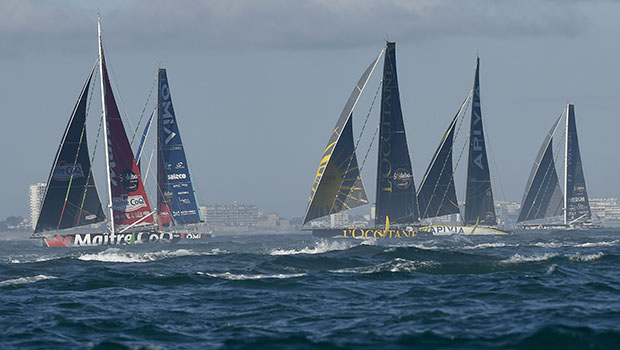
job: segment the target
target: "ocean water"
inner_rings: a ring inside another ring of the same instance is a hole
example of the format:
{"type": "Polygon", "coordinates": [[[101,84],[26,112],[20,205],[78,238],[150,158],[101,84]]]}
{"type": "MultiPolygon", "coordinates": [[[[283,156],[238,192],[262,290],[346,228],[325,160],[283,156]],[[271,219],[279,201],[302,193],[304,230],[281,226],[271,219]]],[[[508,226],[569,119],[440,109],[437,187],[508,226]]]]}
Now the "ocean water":
{"type": "Polygon", "coordinates": [[[600,231],[520,232],[507,236],[450,236],[395,239],[318,239],[306,234],[239,236],[219,236],[206,241],[107,248],[44,248],[35,240],[0,240],[0,349],[417,349],[620,349],[620,231],[600,231]]]}

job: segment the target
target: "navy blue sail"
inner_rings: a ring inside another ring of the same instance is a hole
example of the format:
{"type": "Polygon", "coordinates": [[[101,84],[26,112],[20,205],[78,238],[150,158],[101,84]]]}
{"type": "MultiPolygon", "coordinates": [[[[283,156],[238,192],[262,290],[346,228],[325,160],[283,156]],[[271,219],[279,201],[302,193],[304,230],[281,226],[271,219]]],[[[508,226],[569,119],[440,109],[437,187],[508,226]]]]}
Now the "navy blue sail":
{"type": "Polygon", "coordinates": [[[453,143],[456,125],[460,115],[469,97],[469,95],[459,109],[457,113],[451,122],[439,145],[425,174],[417,194],[420,219],[429,218],[458,213],[460,212],[457,199],[453,173],[453,143]]]}
{"type": "Polygon", "coordinates": [[[375,225],[384,225],[388,216],[392,223],[411,223],[417,221],[418,217],[416,194],[412,169],[405,131],[401,107],[397,75],[395,51],[395,43],[389,41],[386,46],[383,75],[380,120],[376,196],[376,212],[375,225]]]}
{"type": "Polygon", "coordinates": [[[582,164],[575,121],[574,105],[568,104],[567,109],[566,132],[566,160],[565,189],[566,193],[565,200],[565,213],[564,224],[572,224],[576,222],[582,222],[591,220],[591,214],[582,164]]]}
{"type": "Polygon", "coordinates": [[[105,221],[105,218],[92,174],[85,127],[88,105],[89,90],[94,71],[94,67],[85,84],[63,135],[47,184],[46,190],[34,233],[70,228],[105,221]]]}
{"type": "Polygon", "coordinates": [[[158,203],[157,207],[159,223],[163,226],[168,226],[172,224],[180,224],[197,223],[203,221],[192,182],[172,102],[166,71],[160,68],[158,72],[157,144],[158,156],[158,203]]]}
{"type": "Polygon", "coordinates": [[[464,217],[464,223],[468,225],[476,224],[487,225],[496,225],[497,223],[495,212],[486,147],[486,143],[483,129],[479,79],[479,59],[477,56],[472,102],[472,108],[470,132],[469,147],[469,156],[467,176],[466,193],[464,217]]]}
{"type": "Polygon", "coordinates": [[[553,125],[546,137],[537,156],[528,180],[517,222],[546,218],[560,215],[562,212],[562,204],[563,197],[560,186],[556,169],[553,152],[553,137],[561,120],[562,116],[560,116],[553,125]]]}

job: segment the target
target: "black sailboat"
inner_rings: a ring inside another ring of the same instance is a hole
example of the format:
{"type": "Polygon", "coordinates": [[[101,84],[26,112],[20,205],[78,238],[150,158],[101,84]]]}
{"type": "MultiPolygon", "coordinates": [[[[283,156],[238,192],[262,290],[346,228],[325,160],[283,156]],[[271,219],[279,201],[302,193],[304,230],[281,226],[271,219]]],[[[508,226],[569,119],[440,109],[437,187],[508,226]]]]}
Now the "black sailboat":
{"type": "MultiPolygon", "coordinates": [[[[356,152],[356,144],[353,137],[352,122],[353,111],[357,102],[381,56],[385,53],[382,84],[376,192],[376,212],[375,225],[384,230],[364,229],[389,235],[389,221],[399,224],[415,223],[418,219],[418,212],[415,187],[411,162],[408,149],[400,101],[395,54],[395,43],[387,42],[386,46],[361,76],[346,104],[333,131],[317,170],[303,224],[315,219],[363,205],[369,203],[362,182],[356,152]]],[[[347,235],[347,229],[318,229],[313,229],[313,234],[321,236],[347,235]]]]}
{"type": "Polygon", "coordinates": [[[468,102],[472,103],[469,138],[469,152],[467,174],[465,209],[462,225],[429,225],[420,227],[420,231],[435,234],[501,234],[506,233],[494,227],[497,223],[495,212],[487,153],[482,120],[479,75],[480,60],[477,56],[473,89],[461,105],[443,137],[426,172],[417,195],[421,219],[430,219],[441,216],[460,213],[454,181],[453,158],[453,144],[458,121],[463,114],[468,102]]]}
{"type": "Polygon", "coordinates": [[[574,105],[568,104],[547,135],[537,156],[529,178],[521,205],[521,210],[517,221],[521,227],[528,229],[596,228],[601,226],[591,223],[591,214],[580,152],[575,118],[574,105]],[[564,168],[564,196],[561,190],[553,153],[553,139],[563,118],[565,119],[564,168]],[[544,221],[539,220],[562,216],[561,223],[544,221]],[[537,219],[539,222],[532,222],[537,219]]]}

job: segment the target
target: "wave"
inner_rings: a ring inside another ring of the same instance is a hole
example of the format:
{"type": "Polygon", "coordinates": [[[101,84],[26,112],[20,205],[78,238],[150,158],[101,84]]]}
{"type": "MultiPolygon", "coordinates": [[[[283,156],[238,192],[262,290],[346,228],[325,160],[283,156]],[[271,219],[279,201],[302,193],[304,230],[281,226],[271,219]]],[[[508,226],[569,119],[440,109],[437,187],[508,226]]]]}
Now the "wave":
{"type": "Polygon", "coordinates": [[[607,246],[611,246],[618,245],[620,242],[620,240],[613,240],[613,241],[593,242],[584,243],[575,245],[575,247],[594,247],[607,246]]]}
{"type": "Polygon", "coordinates": [[[306,273],[284,274],[234,274],[229,272],[221,273],[207,273],[198,271],[197,274],[200,275],[206,275],[210,277],[225,279],[230,280],[250,280],[273,279],[283,279],[301,277],[307,275],[306,273]]]}
{"type": "Polygon", "coordinates": [[[601,252],[594,254],[582,254],[578,253],[566,255],[571,261],[591,261],[599,259],[605,255],[601,252]]]}
{"type": "Polygon", "coordinates": [[[350,273],[369,274],[383,272],[390,272],[394,273],[403,272],[410,272],[415,271],[421,268],[425,268],[434,266],[439,264],[431,261],[416,261],[399,258],[391,260],[391,261],[372,266],[348,268],[334,270],[330,270],[329,272],[336,273],[350,273]]]}
{"type": "Polygon", "coordinates": [[[483,243],[471,246],[467,246],[460,248],[463,249],[481,249],[492,248],[511,247],[515,247],[519,245],[515,244],[509,244],[501,242],[495,242],[491,243],[483,243]]]}
{"type": "Polygon", "coordinates": [[[2,281],[0,281],[0,286],[18,285],[23,284],[28,284],[37,282],[43,280],[54,279],[58,278],[54,276],[42,275],[35,275],[37,276],[28,277],[24,277],[2,281]]]}
{"type": "MultiPolygon", "coordinates": [[[[321,241],[316,242],[314,246],[301,248],[302,249],[275,249],[270,251],[269,255],[277,256],[286,255],[309,254],[320,254],[332,251],[347,250],[359,244],[353,241],[338,240],[330,241],[321,240],[321,241]]],[[[373,245],[370,242],[364,245],[373,245]]]]}
{"type": "Polygon", "coordinates": [[[544,261],[558,256],[558,254],[554,253],[545,253],[543,254],[537,254],[529,256],[524,256],[519,254],[515,254],[510,257],[511,258],[505,259],[500,261],[500,263],[512,263],[533,262],[544,261]]]}
{"type": "Polygon", "coordinates": [[[189,256],[212,255],[227,254],[226,250],[214,249],[208,252],[196,252],[192,250],[182,249],[171,251],[166,250],[154,252],[136,252],[124,251],[118,248],[108,248],[107,250],[92,254],[83,254],[78,257],[79,260],[88,261],[113,262],[122,263],[139,263],[155,261],[169,258],[173,258],[189,256]]]}

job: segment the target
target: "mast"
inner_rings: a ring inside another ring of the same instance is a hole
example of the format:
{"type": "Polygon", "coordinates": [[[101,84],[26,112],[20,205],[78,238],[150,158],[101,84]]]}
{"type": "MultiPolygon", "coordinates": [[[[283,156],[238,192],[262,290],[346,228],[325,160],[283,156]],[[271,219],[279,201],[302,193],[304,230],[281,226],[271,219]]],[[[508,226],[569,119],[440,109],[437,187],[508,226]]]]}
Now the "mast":
{"type": "Polygon", "coordinates": [[[565,110],[566,111],[565,130],[565,146],[564,169],[564,187],[565,191],[563,211],[563,221],[564,225],[568,225],[568,199],[569,195],[568,184],[568,173],[569,163],[568,159],[569,149],[569,106],[568,104],[565,110]]]}
{"type": "Polygon", "coordinates": [[[484,135],[482,117],[480,92],[479,77],[479,70],[480,58],[476,56],[476,64],[475,75],[472,99],[472,106],[469,145],[469,155],[467,177],[464,222],[469,225],[477,224],[488,225],[497,225],[494,204],[486,147],[486,143],[484,135]]]}
{"type": "Polygon", "coordinates": [[[106,165],[108,196],[108,205],[111,229],[111,233],[114,234],[115,230],[112,195],[110,164],[109,151],[110,145],[108,137],[108,130],[106,118],[107,113],[105,99],[105,92],[103,68],[104,63],[101,30],[100,18],[98,15],[98,32],[99,54],[100,81],[101,85],[101,99],[102,113],[104,120],[103,124],[104,130],[104,137],[106,161],[106,165]]]}

